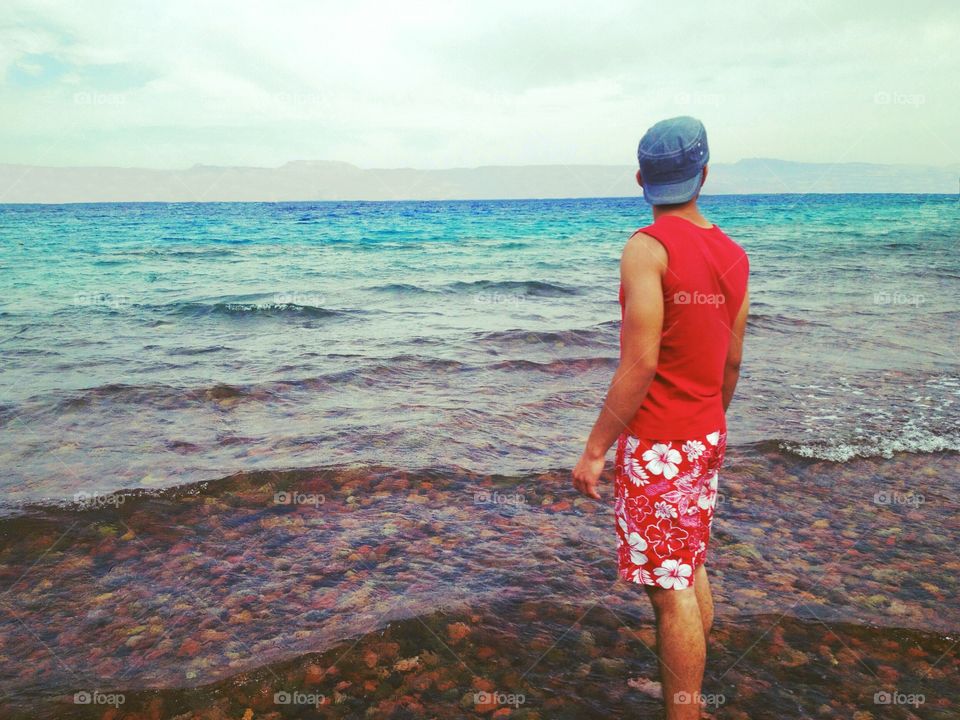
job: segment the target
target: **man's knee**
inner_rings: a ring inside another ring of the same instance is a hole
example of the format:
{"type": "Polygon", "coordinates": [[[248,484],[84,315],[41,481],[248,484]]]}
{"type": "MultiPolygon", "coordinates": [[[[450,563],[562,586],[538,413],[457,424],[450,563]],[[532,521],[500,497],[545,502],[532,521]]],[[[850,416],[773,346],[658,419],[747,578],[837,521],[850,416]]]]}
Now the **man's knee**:
{"type": "Polygon", "coordinates": [[[690,587],[678,590],[647,586],[646,590],[656,615],[659,616],[698,607],[694,589],[690,587]]]}

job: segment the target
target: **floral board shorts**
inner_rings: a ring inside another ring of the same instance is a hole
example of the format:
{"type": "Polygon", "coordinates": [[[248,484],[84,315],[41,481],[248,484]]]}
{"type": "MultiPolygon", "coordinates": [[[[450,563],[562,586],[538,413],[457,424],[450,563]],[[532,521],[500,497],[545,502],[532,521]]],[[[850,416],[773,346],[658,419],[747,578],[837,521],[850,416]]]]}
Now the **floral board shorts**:
{"type": "Polygon", "coordinates": [[[634,583],[671,589],[682,589],[693,585],[693,571],[705,561],[714,511],[717,500],[718,474],[724,459],[727,432],[719,430],[695,438],[676,440],[652,440],[640,439],[626,433],[621,434],[617,443],[615,489],[615,512],[618,543],[618,569],[621,577],[634,583]]]}

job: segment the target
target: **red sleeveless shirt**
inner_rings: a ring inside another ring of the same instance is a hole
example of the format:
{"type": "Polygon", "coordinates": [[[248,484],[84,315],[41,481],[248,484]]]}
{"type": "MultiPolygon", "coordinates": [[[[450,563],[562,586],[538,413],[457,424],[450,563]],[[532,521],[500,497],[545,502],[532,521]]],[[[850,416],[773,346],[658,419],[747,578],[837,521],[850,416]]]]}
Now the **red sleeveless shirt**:
{"type": "MultiPolygon", "coordinates": [[[[684,439],[727,428],[722,401],[722,385],[732,326],[745,298],[749,268],[748,257],[744,250],[717,227],[702,228],[683,218],[673,215],[664,215],[640,231],[660,241],[668,255],[668,265],[662,279],[664,307],[663,327],[657,369],[642,405],[627,426],[627,432],[637,437],[652,439],[684,439]]],[[[619,294],[622,320],[624,308],[624,290],[621,282],[619,294]]]]}

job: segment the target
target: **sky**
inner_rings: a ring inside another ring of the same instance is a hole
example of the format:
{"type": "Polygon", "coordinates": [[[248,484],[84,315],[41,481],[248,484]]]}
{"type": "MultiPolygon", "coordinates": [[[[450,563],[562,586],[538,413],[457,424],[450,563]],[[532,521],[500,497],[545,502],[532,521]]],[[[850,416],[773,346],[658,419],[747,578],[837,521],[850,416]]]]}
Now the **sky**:
{"type": "Polygon", "coordinates": [[[56,2],[5,0],[0,7],[0,162],[55,166],[94,165],[183,168],[196,164],[274,166],[296,160],[338,160],[364,167],[470,167],[488,165],[635,163],[636,144],[646,128],[663,117],[692,114],[706,124],[714,163],[762,156],[808,162],[865,162],[946,165],[960,162],[960,50],[960,3],[949,0],[839,2],[835,0],[687,2],[497,0],[418,2],[311,1],[229,2],[56,2]]]}

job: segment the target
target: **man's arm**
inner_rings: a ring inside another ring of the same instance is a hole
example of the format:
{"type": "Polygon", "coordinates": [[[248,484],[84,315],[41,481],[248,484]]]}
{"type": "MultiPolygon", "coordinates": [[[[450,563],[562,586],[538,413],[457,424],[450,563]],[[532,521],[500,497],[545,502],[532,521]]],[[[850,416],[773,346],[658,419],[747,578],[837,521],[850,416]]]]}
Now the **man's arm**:
{"type": "Polygon", "coordinates": [[[621,279],[624,289],[624,309],[620,363],[611,382],[604,404],[588,438],[584,452],[573,472],[575,485],[580,492],[597,499],[596,483],[603,468],[607,451],[641,406],[656,371],[663,323],[663,303],[662,274],[667,262],[667,253],[661,244],[648,235],[637,233],[626,243],[621,261],[621,279]]]}
{"type": "Polygon", "coordinates": [[[747,290],[741,307],[735,319],[731,332],[730,343],[725,365],[722,389],[722,399],[724,411],[726,411],[733,397],[739,376],[739,371],[742,359],[745,328],[749,310],[749,290],[747,290]]]}

